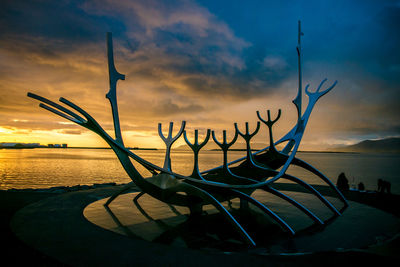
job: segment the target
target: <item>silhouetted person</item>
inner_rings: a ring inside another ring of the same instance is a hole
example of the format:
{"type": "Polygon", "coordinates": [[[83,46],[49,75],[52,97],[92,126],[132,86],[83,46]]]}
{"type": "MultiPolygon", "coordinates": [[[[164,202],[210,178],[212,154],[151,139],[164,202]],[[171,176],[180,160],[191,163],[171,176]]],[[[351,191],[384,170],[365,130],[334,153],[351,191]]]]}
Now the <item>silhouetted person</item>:
{"type": "Polygon", "coordinates": [[[382,179],[378,179],[378,190],[377,191],[381,193],[383,189],[383,184],[382,186],[383,180],[382,179]]]}
{"type": "Polygon", "coordinates": [[[342,190],[340,191],[345,191],[349,190],[349,187],[348,180],[343,172],[341,173],[340,173],[338,177],[337,184],[338,189],[342,190]]]}
{"type": "Polygon", "coordinates": [[[358,190],[360,191],[364,191],[365,189],[365,187],[363,183],[361,181],[358,185],[358,190]]]}
{"type": "Polygon", "coordinates": [[[378,179],[378,192],[380,193],[384,193],[385,191],[390,194],[391,192],[391,183],[382,179],[378,179]]]}

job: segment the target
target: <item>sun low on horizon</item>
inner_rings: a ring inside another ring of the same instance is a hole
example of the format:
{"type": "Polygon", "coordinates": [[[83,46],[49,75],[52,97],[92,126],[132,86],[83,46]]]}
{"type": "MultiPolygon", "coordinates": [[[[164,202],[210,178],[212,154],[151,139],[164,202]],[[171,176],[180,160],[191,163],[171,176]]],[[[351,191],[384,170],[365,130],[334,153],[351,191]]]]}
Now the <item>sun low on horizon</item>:
{"type": "MultiPolygon", "coordinates": [[[[303,87],[310,83],[310,90],[315,90],[323,79],[327,78],[326,87],[338,80],[336,87],[319,101],[307,127],[301,148],[305,150],[323,150],[338,146],[351,144],[367,139],[377,139],[400,135],[399,89],[400,85],[400,59],[398,27],[400,23],[400,1],[366,1],[361,4],[347,1],[293,1],[289,3],[278,1],[249,1],[245,4],[240,1],[185,0],[181,1],[98,1],[86,0],[76,1],[3,1],[0,5],[1,20],[0,27],[0,143],[11,142],[51,144],[64,142],[73,147],[107,147],[106,143],[99,137],[89,131],[38,107],[38,102],[26,96],[31,92],[55,101],[63,97],[84,108],[112,135],[113,125],[110,105],[105,96],[109,89],[106,48],[106,31],[113,34],[115,68],[127,78],[118,82],[117,93],[122,134],[127,147],[140,147],[165,148],[158,134],[158,123],[162,123],[164,134],[168,131],[169,122],[174,122],[174,132],[178,131],[182,121],[186,121],[189,138],[197,128],[202,138],[207,129],[213,129],[220,138],[226,129],[229,137],[233,137],[235,121],[243,130],[246,121],[253,130],[258,120],[256,110],[265,117],[268,109],[274,117],[282,109],[282,116],[274,128],[274,138],[280,138],[296,124],[297,112],[292,100],[296,97],[298,85],[298,68],[296,47],[298,40],[298,20],[302,21],[302,69],[303,87]]],[[[267,128],[261,128],[255,144],[268,144],[267,128]]],[[[303,104],[308,104],[307,96],[303,94],[303,104]]],[[[180,139],[177,146],[185,143],[180,139]]]]}

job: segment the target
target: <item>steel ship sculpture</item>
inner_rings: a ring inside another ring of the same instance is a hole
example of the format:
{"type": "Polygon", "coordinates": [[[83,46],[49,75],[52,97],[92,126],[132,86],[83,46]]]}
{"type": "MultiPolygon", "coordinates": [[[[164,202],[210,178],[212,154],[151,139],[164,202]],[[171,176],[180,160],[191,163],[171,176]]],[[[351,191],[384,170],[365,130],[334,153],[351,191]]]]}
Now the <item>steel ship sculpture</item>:
{"type": "Polygon", "coordinates": [[[279,120],[281,113],[279,109],[275,118],[271,119],[270,110],[267,111],[267,118],[263,118],[257,110],[256,114],[259,120],[253,132],[249,131],[249,124],[245,122],[245,132],[241,131],[235,122],[234,138],[228,143],[226,131],[223,131],[222,141],[217,139],[215,132],[208,129],[204,140],[200,143],[197,129],[194,133],[194,142],[189,141],[185,127],[187,122],[183,121],[177,134],[173,137],[173,122],[170,123],[167,137],[162,133],[162,125],[158,123],[158,132],[166,147],[164,165],[158,166],[138,156],[125,146],[122,137],[118,111],[117,96],[117,80],[124,80],[125,76],[117,71],[114,64],[112,37],[111,33],[107,33],[107,51],[110,89],[106,96],[110,103],[112,111],[115,138],[111,137],[91,115],[77,105],[62,97],[58,100],[66,106],[63,106],[31,92],[28,96],[42,102],[38,105],[45,109],[96,133],[112,148],[126,172],[132,181],[124,186],[121,190],[109,198],[105,205],[108,206],[115,198],[131,189],[135,186],[141,190],[141,195],[145,193],[167,204],[189,207],[191,217],[201,214],[203,205],[212,204],[232,226],[235,231],[241,236],[243,242],[249,246],[256,246],[255,241],[235,218],[229,210],[220,203],[240,198],[240,208],[246,208],[250,202],[263,213],[268,216],[290,235],[296,234],[293,228],[272,210],[252,196],[257,189],[266,191],[288,202],[309,217],[318,225],[326,224],[305,206],[272,186],[277,181],[283,179],[289,180],[300,185],[316,196],[336,216],[340,216],[341,212],[319,192],[312,186],[301,179],[286,173],[290,165],[297,165],[317,176],[329,186],[343,203],[343,210],[347,207],[348,203],[344,196],[326,176],[314,167],[300,159],[296,155],[312,110],[319,99],[335,87],[336,81],[326,89],[321,90],[326,80],[322,81],[314,92],[309,91],[309,84],[304,89],[309,101],[303,113],[302,105],[301,38],[302,34],[300,20],[298,27],[298,43],[297,47],[298,61],[298,92],[293,102],[297,109],[298,117],[297,122],[291,130],[278,141],[274,141],[272,127],[279,120]],[[187,176],[174,172],[171,167],[171,147],[182,135],[185,141],[194,153],[194,164],[192,174],[187,176]],[[199,172],[199,152],[211,138],[220,147],[223,154],[223,165],[203,172],[199,172]],[[269,134],[269,146],[253,153],[251,146],[251,140],[260,130],[261,124],[265,124],[269,134]],[[238,140],[239,136],[244,139],[246,146],[246,156],[228,163],[228,153],[231,146],[238,140]],[[148,177],[144,177],[133,164],[131,160],[143,166],[152,174],[148,177]],[[276,145],[287,142],[283,149],[279,151],[276,145]],[[238,166],[232,167],[233,163],[238,166]]]}

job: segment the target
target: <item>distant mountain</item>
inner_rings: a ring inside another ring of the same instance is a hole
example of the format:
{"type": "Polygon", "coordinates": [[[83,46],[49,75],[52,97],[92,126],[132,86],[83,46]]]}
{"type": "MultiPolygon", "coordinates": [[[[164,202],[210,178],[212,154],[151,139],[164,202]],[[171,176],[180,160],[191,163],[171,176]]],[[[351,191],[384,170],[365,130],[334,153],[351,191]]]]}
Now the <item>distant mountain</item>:
{"type": "Polygon", "coordinates": [[[335,148],[334,150],[336,151],[347,152],[381,152],[396,153],[400,153],[400,138],[385,138],[387,139],[375,140],[366,140],[356,144],[348,146],[335,148]]]}

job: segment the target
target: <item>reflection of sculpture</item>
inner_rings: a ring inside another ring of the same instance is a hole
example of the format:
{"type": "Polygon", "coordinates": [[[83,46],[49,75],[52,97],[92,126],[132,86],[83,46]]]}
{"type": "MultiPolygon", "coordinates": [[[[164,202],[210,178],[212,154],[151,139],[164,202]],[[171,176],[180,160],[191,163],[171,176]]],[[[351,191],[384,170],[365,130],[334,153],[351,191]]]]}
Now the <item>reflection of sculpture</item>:
{"type": "Polygon", "coordinates": [[[188,207],[192,215],[201,214],[203,204],[212,204],[230,223],[248,245],[254,246],[255,242],[226,208],[220,202],[239,197],[241,201],[241,207],[246,207],[248,202],[253,204],[276,221],[285,230],[292,235],[296,232],[274,212],[251,196],[256,189],[261,189],[271,193],[287,201],[299,209],[312,219],[318,224],[325,224],[318,217],[300,203],[270,186],[279,179],[287,179],[304,187],[320,199],[336,215],[340,215],[339,211],[313,187],[302,180],[286,173],[290,163],[299,166],[311,172],[319,177],[329,185],[347,207],[347,201],[331,181],[315,168],[303,161],[295,157],[307,123],[312,110],[318,99],[327,93],[335,86],[336,82],[327,89],[321,91],[322,84],[327,80],[323,80],[315,92],[311,93],[306,85],[305,92],[310,99],[306,110],[302,113],[301,53],[300,38],[302,34],[299,21],[298,57],[299,61],[299,86],[297,96],[293,102],[298,110],[298,121],[294,128],[278,141],[273,143],[272,126],[280,118],[281,110],[273,121],[268,110],[268,120],[263,119],[257,111],[258,118],[268,127],[270,146],[255,153],[251,151],[251,139],[260,130],[260,121],[253,133],[249,133],[249,124],[245,123],[245,133],[241,132],[235,123],[235,136],[231,142],[227,144],[226,131],[223,131],[222,143],[218,141],[213,131],[208,130],[204,141],[199,144],[197,129],[195,132],[193,144],[189,141],[185,130],[185,122],[181,123],[181,130],[172,138],[173,125],[172,121],[166,138],[162,133],[161,124],[159,124],[159,134],[166,145],[166,153],[163,167],[157,166],[139,157],[125,147],[122,138],[119,120],[116,93],[117,80],[124,80],[125,76],[117,72],[114,65],[111,33],[107,34],[108,60],[110,89],[106,96],[110,102],[114,121],[115,139],[110,136],[88,113],[73,103],[63,98],[59,100],[70,108],[67,108],[35,94],[28,93],[29,96],[42,102],[41,107],[84,127],[96,133],[104,139],[115,152],[123,167],[133,182],[127,185],[121,191],[111,197],[106,204],[111,203],[118,195],[131,188],[133,183],[143,192],[168,204],[184,206],[188,207]],[[186,143],[192,148],[194,155],[194,165],[192,174],[188,177],[173,172],[171,168],[170,152],[172,144],[183,134],[186,143]],[[210,135],[222,150],[224,157],[223,166],[200,173],[198,165],[198,154],[202,147],[208,142],[210,135]],[[237,139],[239,135],[245,140],[247,149],[247,156],[243,158],[228,163],[227,156],[229,148],[237,139]],[[153,175],[148,178],[144,178],[131,163],[131,159],[145,167],[153,175]],[[284,142],[288,142],[282,151],[276,150],[276,145],[284,142]],[[235,163],[240,163],[239,167],[228,167],[235,163]]]}

